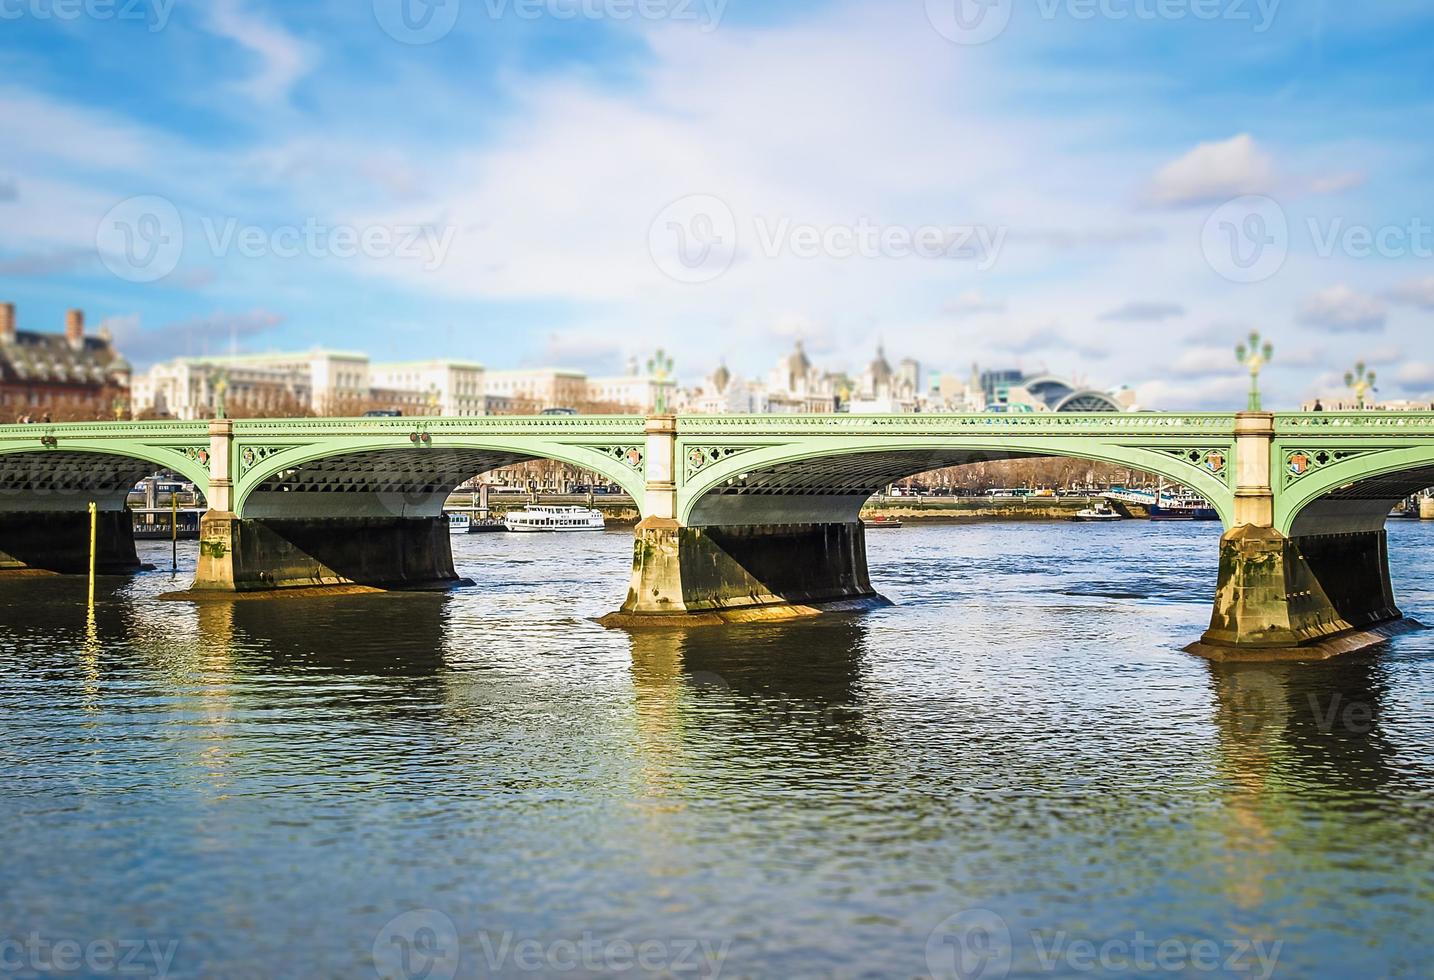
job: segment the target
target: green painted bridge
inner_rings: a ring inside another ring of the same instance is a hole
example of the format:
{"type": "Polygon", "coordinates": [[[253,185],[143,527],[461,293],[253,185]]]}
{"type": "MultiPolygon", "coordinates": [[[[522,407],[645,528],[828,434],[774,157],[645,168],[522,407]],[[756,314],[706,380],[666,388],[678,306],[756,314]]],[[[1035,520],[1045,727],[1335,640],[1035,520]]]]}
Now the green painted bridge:
{"type": "Polygon", "coordinates": [[[1372,412],[1288,414],[1063,414],[406,418],[168,421],[0,426],[0,566],[75,571],[86,564],[77,523],[94,500],[104,515],[100,562],[111,571],[137,565],[124,502],[129,487],[159,467],[193,480],[208,501],[195,589],[237,591],[350,583],[409,587],[456,579],[441,507],[452,488],[486,470],[534,459],[554,459],[601,475],[631,493],[645,518],[637,529],[632,585],[623,615],[630,620],[679,616],[700,621],[790,615],[828,606],[879,601],[868,580],[859,510],[866,499],[896,480],[937,468],[980,461],[1057,456],[1111,463],[1157,474],[1203,494],[1225,522],[1219,586],[1208,642],[1227,646],[1271,649],[1306,645],[1399,618],[1388,583],[1384,520],[1394,502],[1434,483],[1434,414],[1372,412]]]}

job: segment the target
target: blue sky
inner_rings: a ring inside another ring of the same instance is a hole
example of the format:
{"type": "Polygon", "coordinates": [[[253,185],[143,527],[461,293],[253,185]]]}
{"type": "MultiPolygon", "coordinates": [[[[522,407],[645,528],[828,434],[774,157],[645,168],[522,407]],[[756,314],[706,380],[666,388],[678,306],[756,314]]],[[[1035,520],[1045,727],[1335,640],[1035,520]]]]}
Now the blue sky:
{"type": "Polygon", "coordinates": [[[965,374],[972,362],[1072,373],[1100,385],[1132,383],[1150,408],[1236,408],[1245,384],[1230,348],[1253,327],[1277,345],[1266,387],[1276,405],[1339,392],[1339,378],[1360,357],[1377,367],[1384,397],[1434,397],[1434,241],[1433,10],[1413,0],[1342,4],[1311,0],[898,0],[858,3],[684,0],[354,0],[289,4],[241,0],[0,0],[0,297],[17,303],[22,328],[57,329],[70,305],[108,323],[138,364],[186,353],[324,346],[363,349],[382,359],[453,356],[501,367],[553,364],[607,373],[661,345],[675,351],[683,380],[696,380],[723,359],[739,374],[760,375],[800,336],[819,364],[858,371],[881,340],[890,354],[965,374]]]}

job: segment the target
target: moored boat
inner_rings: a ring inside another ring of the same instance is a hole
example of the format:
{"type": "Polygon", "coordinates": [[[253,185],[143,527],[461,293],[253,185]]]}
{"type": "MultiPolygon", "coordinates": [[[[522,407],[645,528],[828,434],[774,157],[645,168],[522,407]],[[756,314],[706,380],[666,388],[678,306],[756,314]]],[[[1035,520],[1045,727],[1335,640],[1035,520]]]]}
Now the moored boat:
{"type": "Polygon", "coordinates": [[[558,506],[530,505],[524,509],[507,514],[503,522],[507,530],[513,532],[555,532],[602,531],[605,527],[605,519],[600,511],[576,506],[558,506]]]}
{"type": "Polygon", "coordinates": [[[877,516],[871,518],[863,519],[862,523],[866,529],[894,529],[902,527],[902,520],[893,517],[883,516],[877,516]]]}
{"type": "Polygon", "coordinates": [[[1122,520],[1122,516],[1105,503],[1098,503],[1089,508],[1078,511],[1070,520],[1074,522],[1108,522],[1122,520]]]}

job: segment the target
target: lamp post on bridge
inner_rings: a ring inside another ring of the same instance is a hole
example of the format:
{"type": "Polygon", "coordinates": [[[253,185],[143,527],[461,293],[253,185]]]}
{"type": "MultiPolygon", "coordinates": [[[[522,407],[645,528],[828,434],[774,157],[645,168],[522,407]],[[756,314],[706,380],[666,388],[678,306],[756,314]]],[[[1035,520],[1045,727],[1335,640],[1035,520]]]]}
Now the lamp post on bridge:
{"type": "Polygon", "coordinates": [[[648,373],[655,383],[655,415],[667,415],[666,383],[674,368],[673,358],[665,353],[660,347],[648,362],[648,373]]]}
{"type": "Polygon", "coordinates": [[[1261,399],[1258,384],[1259,375],[1264,366],[1272,359],[1273,349],[1269,342],[1262,342],[1259,331],[1252,331],[1249,337],[1248,344],[1240,343],[1235,350],[1237,361],[1249,369],[1251,382],[1247,411],[1254,413],[1261,411],[1261,399]]]}
{"type": "Polygon", "coordinates": [[[216,374],[213,384],[214,416],[217,420],[227,418],[226,411],[225,397],[228,386],[227,369],[221,368],[216,374]]]}
{"type": "Polygon", "coordinates": [[[1361,361],[1356,363],[1354,371],[1345,373],[1345,385],[1355,391],[1358,408],[1363,411],[1366,406],[1366,394],[1375,391],[1376,372],[1367,369],[1366,364],[1361,361]]]}

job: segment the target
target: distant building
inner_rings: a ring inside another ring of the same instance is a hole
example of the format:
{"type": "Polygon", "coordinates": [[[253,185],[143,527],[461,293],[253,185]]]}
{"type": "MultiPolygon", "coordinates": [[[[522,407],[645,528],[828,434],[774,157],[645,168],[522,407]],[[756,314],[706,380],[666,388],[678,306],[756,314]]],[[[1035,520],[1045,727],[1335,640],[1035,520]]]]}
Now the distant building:
{"type": "Polygon", "coordinates": [[[847,398],[847,410],[855,414],[901,414],[917,411],[919,407],[920,385],[920,368],[918,362],[909,358],[902,360],[898,369],[893,370],[886,358],[883,347],[879,345],[875,357],[862,376],[859,390],[847,398]]]}
{"type": "Polygon", "coordinates": [[[955,412],[1113,412],[1132,411],[1137,409],[1134,391],[1127,387],[1104,390],[1092,388],[1085,384],[1046,373],[1029,375],[1019,370],[982,370],[973,363],[970,374],[963,383],[954,372],[935,375],[926,396],[931,410],[955,412]]]}
{"type": "Polygon", "coordinates": [[[48,415],[53,421],[113,418],[129,412],[131,372],[128,362],[116,351],[106,330],[95,336],[85,336],[83,311],[68,310],[64,332],[53,334],[18,330],[14,304],[0,304],[0,418],[7,422],[29,417],[38,421],[48,415]]]}
{"type": "Polygon", "coordinates": [[[490,396],[508,399],[517,411],[539,411],[558,408],[578,408],[588,401],[588,382],[584,372],[561,369],[546,368],[539,369],[487,372],[485,379],[485,393],[490,396]]]}
{"type": "Polygon", "coordinates": [[[475,416],[489,414],[489,398],[487,394],[485,370],[481,364],[456,361],[432,360],[416,362],[373,364],[368,371],[370,389],[368,399],[374,408],[402,411],[407,415],[475,416]]]}
{"type": "Polygon", "coordinates": [[[723,415],[765,413],[769,412],[769,402],[766,390],[761,384],[736,378],[725,365],[721,364],[700,386],[686,393],[683,411],[699,414],[723,415]]]}
{"type": "Polygon", "coordinates": [[[368,360],[365,354],[324,350],[299,352],[183,358],[157,364],[135,381],[135,410],[182,419],[214,417],[221,402],[227,414],[241,413],[248,416],[357,414],[366,408],[369,395],[368,360]]]}
{"type": "Polygon", "coordinates": [[[590,379],[587,383],[587,402],[600,410],[625,411],[637,414],[649,414],[655,412],[658,404],[664,404],[669,410],[673,408],[676,397],[676,384],[674,379],[657,377],[640,372],[636,358],[629,360],[626,374],[621,376],[590,379]]]}
{"type": "Polygon", "coordinates": [[[792,353],[781,359],[769,376],[767,388],[767,412],[788,414],[823,414],[835,412],[838,404],[837,377],[817,371],[806,354],[802,342],[798,339],[792,353]]]}
{"type": "Polygon", "coordinates": [[[226,414],[248,416],[358,415],[371,410],[401,411],[406,415],[481,415],[490,412],[492,400],[486,395],[484,366],[467,362],[439,360],[371,365],[366,354],[325,350],[176,359],[156,365],[134,380],[135,411],[182,419],[213,418],[222,403],[226,414]]]}

